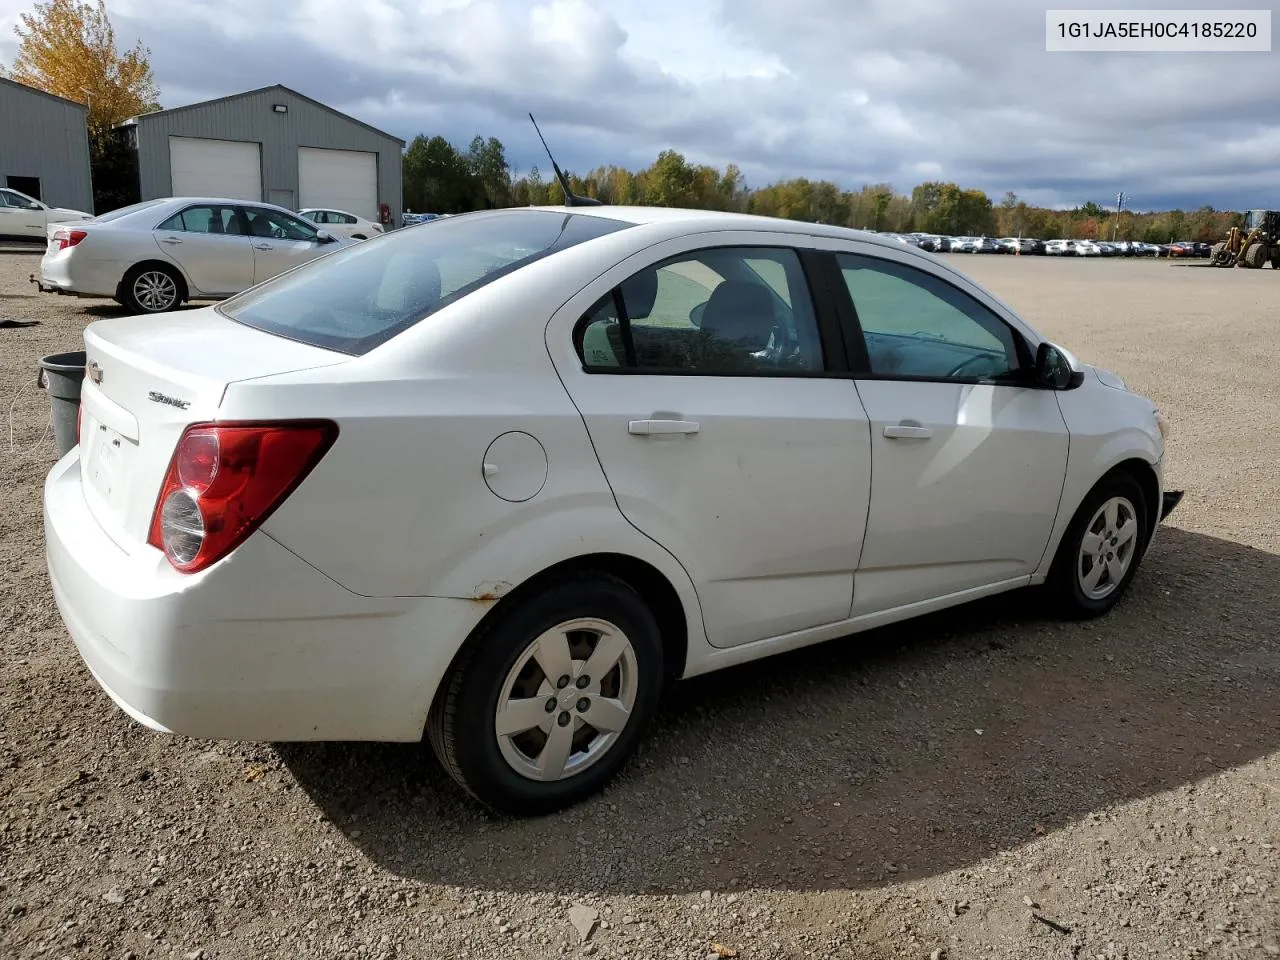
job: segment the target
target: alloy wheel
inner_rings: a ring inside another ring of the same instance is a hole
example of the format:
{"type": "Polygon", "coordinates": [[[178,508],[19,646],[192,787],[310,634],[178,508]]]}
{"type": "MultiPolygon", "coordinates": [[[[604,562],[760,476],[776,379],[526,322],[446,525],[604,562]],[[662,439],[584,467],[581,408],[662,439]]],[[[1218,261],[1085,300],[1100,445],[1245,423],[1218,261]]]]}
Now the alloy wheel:
{"type": "Polygon", "coordinates": [[[533,781],[559,781],[577,775],[600,760],[617,741],[635,709],[639,675],[636,653],[626,634],[612,623],[597,618],[580,618],[559,623],[536,638],[519,655],[501,687],[494,719],[494,731],[503,760],[517,773],[533,781]]]}
{"type": "Polygon", "coordinates": [[[134,281],[132,291],[136,302],[149,312],[162,312],[171,308],[176,302],[178,294],[176,281],[167,273],[158,269],[141,273],[134,281]]]}
{"type": "Polygon", "coordinates": [[[1078,583],[1085,597],[1091,600],[1101,600],[1119,588],[1133,562],[1138,545],[1139,524],[1134,506],[1126,497],[1115,496],[1107,500],[1099,507],[1086,527],[1081,540],[1076,567],[1078,583]]]}

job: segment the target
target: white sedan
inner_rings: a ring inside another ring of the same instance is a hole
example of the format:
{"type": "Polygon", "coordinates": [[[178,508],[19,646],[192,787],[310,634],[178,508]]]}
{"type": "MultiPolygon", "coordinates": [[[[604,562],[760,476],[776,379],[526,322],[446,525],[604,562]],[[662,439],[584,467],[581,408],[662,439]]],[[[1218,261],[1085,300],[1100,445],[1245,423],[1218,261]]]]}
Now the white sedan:
{"type": "Polygon", "coordinates": [[[94,214],[67,208],[51,207],[38,200],[11,188],[0,188],[0,238],[12,238],[30,240],[43,240],[50,224],[84,221],[92,218],[94,214]]]}
{"type": "Polygon", "coordinates": [[[299,215],[335,235],[360,240],[365,240],[384,232],[384,225],[341,210],[329,209],[307,208],[299,211],[299,215]]]}
{"type": "Polygon", "coordinates": [[[113,298],[137,314],[155,314],[175,309],[189,299],[221,299],[357,241],[337,237],[275,205],[214,198],[181,197],[147,201],[115,210],[82,223],[51,225],[37,283],[42,291],[80,296],[113,298]]]}
{"type": "Polygon", "coordinates": [[[58,609],[86,664],[123,711],[152,729],[207,739],[416,741],[427,735],[450,774],[481,802],[524,814],[561,808],[603,787],[633,751],[665,688],[684,678],[891,623],[1033,584],[1067,617],[1097,617],[1121,599],[1177,494],[1163,490],[1165,422],[1155,406],[1109,373],[1078,361],[945,261],[894,241],[837,227],[706,211],[571,206],[483,211],[377,237],[181,318],[110,318],[87,326],[80,443],[51,470],[43,492],[48,568],[58,609]]]}

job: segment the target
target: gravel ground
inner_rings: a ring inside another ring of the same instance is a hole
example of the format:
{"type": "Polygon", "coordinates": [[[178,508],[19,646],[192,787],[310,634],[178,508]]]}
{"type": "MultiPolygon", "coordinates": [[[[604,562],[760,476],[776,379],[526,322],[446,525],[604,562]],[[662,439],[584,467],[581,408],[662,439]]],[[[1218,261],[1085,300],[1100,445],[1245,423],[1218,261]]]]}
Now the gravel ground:
{"type": "Polygon", "coordinates": [[[1069,626],[1041,618],[1033,597],[1007,597],[690,682],[667,706],[636,760],[607,794],[557,817],[519,823],[485,816],[460,796],[423,747],[396,745],[238,745],[159,736],[126,719],[91,680],[62,628],[47,587],[41,546],[40,483],[53,459],[46,398],[34,387],[37,357],[79,347],[84,324],[117,311],[113,304],[35,296],[25,281],[37,258],[0,255],[0,316],[40,319],[39,327],[0,330],[0,393],[8,418],[0,442],[0,957],[74,958],[602,957],[673,958],[1265,957],[1280,954],[1280,752],[1280,526],[1277,522],[1280,280],[1270,272],[1216,271],[1149,262],[960,256],[955,261],[1083,358],[1109,366],[1156,400],[1173,420],[1169,484],[1188,491],[1125,601],[1105,620],[1069,626]]]}

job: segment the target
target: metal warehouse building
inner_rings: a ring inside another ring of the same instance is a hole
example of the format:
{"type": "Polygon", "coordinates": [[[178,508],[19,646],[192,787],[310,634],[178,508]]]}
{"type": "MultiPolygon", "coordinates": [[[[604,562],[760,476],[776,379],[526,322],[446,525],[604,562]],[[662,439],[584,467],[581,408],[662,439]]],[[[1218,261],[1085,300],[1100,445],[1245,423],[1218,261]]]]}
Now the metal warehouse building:
{"type": "Polygon", "coordinates": [[[0,77],[0,186],[6,186],[38,199],[51,206],[93,212],[93,204],[86,106],[0,77]]]}
{"type": "Polygon", "coordinates": [[[269,202],[288,208],[331,207],[377,221],[381,203],[388,205],[393,224],[399,222],[402,203],[402,150],[405,142],[279,84],[214,100],[142,115],[121,123],[138,153],[140,199],[193,195],[269,202]]]}

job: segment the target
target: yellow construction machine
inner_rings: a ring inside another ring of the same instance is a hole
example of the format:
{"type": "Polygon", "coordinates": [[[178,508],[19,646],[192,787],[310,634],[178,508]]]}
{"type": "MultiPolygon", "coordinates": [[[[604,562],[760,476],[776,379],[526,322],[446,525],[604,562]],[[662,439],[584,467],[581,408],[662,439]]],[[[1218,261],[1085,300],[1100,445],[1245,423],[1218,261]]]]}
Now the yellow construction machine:
{"type": "Polygon", "coordinates": [[[1246,213],[1243,227],[1231,227],[1225,240],[1217,242],[1212,248],[1211,261],[1214,266],[1227,268],[1237,266],[1255,269],[1261,268],[1269,261],[1274,269],[1280,269],[1280,211],[1262,210],[1251,210],[1246,213]]]}

